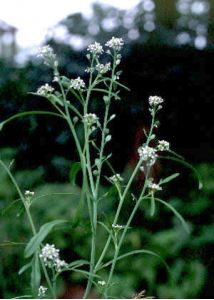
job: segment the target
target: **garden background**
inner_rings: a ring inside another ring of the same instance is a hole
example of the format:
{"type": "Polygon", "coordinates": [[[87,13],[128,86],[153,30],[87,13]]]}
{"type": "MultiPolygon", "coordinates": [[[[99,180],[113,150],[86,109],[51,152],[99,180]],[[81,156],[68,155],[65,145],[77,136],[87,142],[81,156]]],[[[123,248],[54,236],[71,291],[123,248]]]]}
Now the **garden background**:
{"type": "MultiPolygon", "coordinates": [[[[78,76],[84,77],[87,61],[85,57],[87,45],[94,41],[103,43],[113,36],[125,38],[125,46],[123,52],[121,81],[131,88],[131,93],[123,93],[122,102],[114,106],[118,117],[112,126],[112,140],[110,145],[116,170],[125,176],[134,163],[136,146],[143,131],[149,124],[147,100],[150,95],[159,95],[166,100],[160,117],[161,121],[159,136],[171,143],[172,148],[182,155],[197,168],[202,177],[204,188],[198,192],[195,178],[189,171],[173,162],[168,162],[163,170],[161,163],[157,168],[156,177],[178,170],[182,175],[164,191],[164,196],[185,218],[191,229],[191,234],[187,235],[171,213],[160,208],[153,219],[149,216],[149,208],[139,212],[133,225],[138,229],[128,235],[126,247],[151,249],[161,255],[170,266],[174,280],[173,284],[165,268],[157,258],[148,256],[134,256],[130,265],[125,260],[118,264],[116,280],[115,288],[125,297],[131,297],[145,288],[147,294],[162,298],[213,298],[214,270],[213,245],[214,244],[213,205],[214,186],[213,139],[214,126],[213,115],[214,87],[213,83],[214,71],[214,2],[206,0],[142,0],[135,8],[125,11],[99,3],[93,5],[93,17],[86,17],[80,13],[73,14],[64,19],[48,32],[46,42],[52,46],[58,55],[61,71],[71,78],[78,76]]],[[[5,162],[13,164],[13,172],[23,190],[34,190],[37,195],[50,193],[69,192],[79,193],[78,178],[75,186],[71,184],[72,166],[77,159],[73,141],[63,123],[56,119],[43,116],[29,116],[10,123],[0,131],[0,156],[5,162]]],[[[46,110],[50,109],[44,99],[29,94],[43,84],[52,80],[51,72],[34,56],[30,56],[20,64],[17,60],[19,50],[15,40],[16,29],[2,22],[0,26],[0,122],[18,112],[29,110],[46,110]]],[[[0,168],[0,244],[0,297],[5,298],[14,297],[26,292],[29,274],[17,275],[17,271],[24,263],[22,251],[29,232],[29,228],[19,205],[10,205],[17,197],[16,192],[4,170],[0,168]],[[19,242],[18,246],[12,243],[19,242]]],[[[86,219],[74,229],[55,231],[49,240],[62,249],[62,255],[68,261],[82,257],[87,257],[90,227],[86,219]]],[[[50,221],[59,216],[65,218],[75,215],[78,197],[53,195],[39,200],[34,207],[34,218],[38,224],[50,221]]],[[[81,276],[74,274],[70,276],[65,275],[61,283],[61,297],[77,296],[85,282],[81,276]]],[[[104,207],[101,213],[107,217],[111,215],[112,206],[110,197],[109,204],[104,207]]],[[[100,99],[94,99],[94,110],[98,112],[101,105],[100,99]]],[[[139,189],[142,183],[139,177],[135,187],[139,189]]],[[[129,203],[124,213],[124,219],[129,209],[129,203]]],[[[104,184],[103,190],[110,188],[104,184]]]]}

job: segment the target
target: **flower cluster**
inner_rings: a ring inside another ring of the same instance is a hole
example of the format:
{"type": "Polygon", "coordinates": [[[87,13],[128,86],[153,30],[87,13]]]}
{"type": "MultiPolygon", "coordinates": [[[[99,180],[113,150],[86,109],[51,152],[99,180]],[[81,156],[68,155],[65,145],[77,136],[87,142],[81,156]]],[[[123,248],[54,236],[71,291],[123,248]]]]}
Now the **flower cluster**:
{"type": "Polygon", "coordinates": [[[56,249],[54,245],[47,244],[42,248],[40,256],[44,262],[45,265],[50,268],[55,268],[57,272],[61,272],[62,269],[66,267],[67,267],[67,263],[63,260],[60,259],[59,254],[59,249],[56,249]]]}
{"type": "Polygon", "coordinates": [[[96,70],[99,72],[97,73],[103,74],[107,73],[111,68],[111,63],[101,64],[100,63],[96,65],[96,70]]]}
{"type": "Polygon", "coordinates": [[[148,164],[146,165],[152,166],[155,162],[157,158],[157,154],[155,149],[151,147],[147,146],[142,146],[138,148],[138,153],[140,157],[141,160],[146,162],[148,164]]]}
{"type": "Polygon", "coordinates": [[[104,281],[98,281],[97,283],[102,286],[106,285],[106,282],[104,281]]]}
{"type": "Polygon", "coordinates": [[[58,273],[62,271],[62,269],[67,267],[68,265],[65,261],[65,260],[58,259],[56,262],[55,269],[56,267],[56,270],[58,273]]]}
{"type": "Polygon", "coordinates": [[[83,121],[89,128],[98,123],[99,119],[96,114],[92,113],[87,113],[89,114],[85,114],[83,117],[83,121]]]}
{"type": "Polygon", "coordinates": [[[46,84],[41,86],[37,91],[36,93],[41,96],[47,96],[53,92],[54,90],[54,88],[50,86],[50,85],[46,83],[46,84]]]}
{"type": "Polygon", "coordinates": [[[34,196],[35,193],[32,191],[26,190],[25,192],[25,196],[34,196]]]}
{"type": "Polygon", "coordinates": [[[118,230],[122,229],[123,228],[125,227],[122,225],[116,224],[112,224],[112,228],[118,230]]]}
{"type": "Polygon", "coordinates": [[[96,42],[93,43],[95,44],[90,44],[87,49],[87,51],[88,51],[94,55],[98,56],[104,52],[103,49],[102,45],[100,43],[96,42]]]}
{"type": "Polygon", "coordinates": [[[109,178],[109,179],[112,183],[117,184],[123,181],[123,178],[119,175],[121,174],[116,174],[110,177],[109,178]]]}
{"type": "Polygon", "coordinates": [[[53,50],[49,45],[47,45],[39,49],[38,57],[41,57],[44,61],[44,63],[48,66],[53,67],[58,65],[58,63],[56,59],[56,55],[53,50]]]}
{"type": "Polygon", "coordinates": [[[118,38],[112,37],[105,45],[110,48],[111,48],[116,51],[120,51],[121,50],[123,45],[124,45],[124,42],[122,38],[118,38]]]}
{"type": "Polygon", "coordinates": [[[48,289],[46,287],[42,286],[40,286],[38,290],[38,296],[39,298],[43,298],[45,295],[48,289]]]}
{"type": "Polygon", "coordinates": [[[157,96],[150,96],[149,99],[149,103],[151,107],[155,107],[160,106],[160,104],[164,102],[164,101],[161,97],[157,96]]]}
{"type": "Polygon", "coordinates": [[[161,191],[162,189],[163,188],[159,185],[153,182],[153,179],[152,179],[148,181],[148,188],[154,192],[157,191],[161,191]]]}
{"type": "Polygon", "coordinates": [[[71,79],[71,83],[70,88],[72,88],[79,91],[83,90],[85,87],[85,82],[79,77],[75,78],[77,79],[71,79]]]}
{"type": "Polygon", "coordinates": [[[169,142],[168,142],[164,140],[160,140],[158,141],[157,150],[160,151],[168,151],[170,146],[169,142]]]}

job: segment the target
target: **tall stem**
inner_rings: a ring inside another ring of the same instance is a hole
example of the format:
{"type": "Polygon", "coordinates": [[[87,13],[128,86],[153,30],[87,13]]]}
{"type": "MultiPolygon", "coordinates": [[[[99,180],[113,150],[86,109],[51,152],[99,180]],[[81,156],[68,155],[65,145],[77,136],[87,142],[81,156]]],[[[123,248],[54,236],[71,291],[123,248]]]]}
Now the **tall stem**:
{"type": "Polygon", "coordinates": [[[121,247],[125,237],[128,229],[133,219],[140,204],[144,196],[145,191],[147,186],[147,179],[149,171],[148,169],[143,189],[140,195],[128,220],[123,231],[118,244],[116,248],[112,264],[111,268],[104,292],[104,297],[107,298],[107,290],[112,279],[112,278],[117,260],[119,253],[121,247]]]}
{"type": "MultiPolygon", "coordinates": [[[[30,224],[33,236],[34,236],[37,234],[35,226],[31,215],[30,210],[28,206],[25,201],[25,198],[20,189],[14,177],[6,165],[0,159],[0,163],[5,170],[9,176],[15,187],[20,197],[26,212],[28,220],[30,224]]],[[[51,293],[53,298],[56,299],[56,296],[52,286],[51,283],[46,267],[41,259],[40,258],[40,262],[42,266],[43,272],[45,277],[51,293]]]]}

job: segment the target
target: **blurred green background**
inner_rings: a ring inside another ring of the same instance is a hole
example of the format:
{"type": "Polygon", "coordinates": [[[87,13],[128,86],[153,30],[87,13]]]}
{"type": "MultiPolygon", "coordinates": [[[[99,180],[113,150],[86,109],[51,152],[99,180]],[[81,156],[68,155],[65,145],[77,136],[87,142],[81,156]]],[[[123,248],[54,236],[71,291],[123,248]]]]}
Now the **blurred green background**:
{"type": "MultiPolygon", "coordinates": [[[[212,205],[214,190],[213,135],[214,127],[212,115],[214,98],[214,50],[213,46],[214,6],[213,1],[185,0],[143,0],[134,8],[128,11],[100,4],[93,4],[93,16],[87,18],[80,13],[71,15],[55,26],[47,38],[47,43],[51,45],[58,55],[61,71],[70,78],[77,76],[85,77],[84,71],[87,63],[85,47],[94,40],[103,43],[113,36],[123,37],[126,43],[123,52],[121,81],[131,88],[131,93],[123,93],[122,102],[115,104],[113,109],[119,118],[112,124],[113,139],[109,146],[113,154],[112,161],[117,171],[126,176],[134,160],[137,140],[141,131],[149,125],[149,116],[147,112],[147,100],[149,95],[161,95],[166,101],[160,116],[161,126],[159,132],[159,138],[169,140],[173,149],[188,159],[200,172],[204,185],[204,189],[198,192],[196,180],[191,173],[175,163],[161,161],[156,174],[157,178],[178,170],[183,175],[164,190],[163,197],[179,211],[187,221],[192,232],[188,236],[173,215],[162,207],[158,207],[155,217],[150,217],[148,203],[143,204],[128,235],[124,249],[148,249],[160,254],[170,266],[171,276],[157,258],[146,255],[135,255],[128,264],[126,259],[118,264],[112,295],[120,298],[129,297],[145,289],[147,294],[160,298],[213,298],[214,263],[213,254],[214,235],[213,214],[214,210],[212,205]],[[59,33],[62,29],[67,32],[66,39],[61,39],[59,33]]],[[[23,191],[27,189],[34,190],[37,195],[60,193],[72,193],[76,195],[52,195],[38,199],[33,206],[33,217],[38,227],[55,218],[74,218],[81,188],[71,185],[69,174],[73,163],[78,160],[73,141],[68,130],[60,120],[43,116],[31,116],[14,121],[0,131],[0,157],[8,164],[13,160],[13,171],[23,191]]],[[[46,110],[51,109],[45,99],[33,96],[28,93],[37,89],[41,84],[52,81],[52,73],[34,57],[29,57],[22,65],[16,62],[17,48],[15,42],[4,44],[3,36],[5,31],[0,29],[0,74],[0,121],[18,112],[29,110],[46,110]]],[[[28,273],[18,277],[17,272],[24,262],[22,249],[29,237],[29,226],[18,202],[7,210],[5,209],[17,198],[17,194],[4,170],[0,169],[0,202],[1,216],[0,229],[1,235],[0,294],[1,298],[9,298],[28,293],[28,273]],[[21,243],[13,246],[9,241],[21,243]]],[[[85,213],[82,220],[75,228],[64,228],[51,234],[46,242],[54,242],[61,250],[63,258],[68,261],[89,257],[90,227],[85,213]]],[[[78,296],[75,291],[80,291],[85,283],[85,279],[76,274],[65,274],[59,284],[59,296],[64,297],[78,296]]],[[[115,205],[115,197],[113,189],[100,209],[99,216],[109,222],[112,218],[115,205]]],[[[94,99],[93,110],[102,115],[102,104],[100,99],[94,99]]],[[[120,222],[125,221],[132,206],[131,196],[120,222]]],[[[98,251],[102,250],[104,234],[100,228],[99,234],[100,242],[98,251]]],[[[103,192],[109,191],[109,187],[103,182],[103,192]]],[[[136,189],[142,184],[139,179],[136,183],[136,189]]],[[[13,28],[8,27],[8,32],[13,35],[13,28]]]]}

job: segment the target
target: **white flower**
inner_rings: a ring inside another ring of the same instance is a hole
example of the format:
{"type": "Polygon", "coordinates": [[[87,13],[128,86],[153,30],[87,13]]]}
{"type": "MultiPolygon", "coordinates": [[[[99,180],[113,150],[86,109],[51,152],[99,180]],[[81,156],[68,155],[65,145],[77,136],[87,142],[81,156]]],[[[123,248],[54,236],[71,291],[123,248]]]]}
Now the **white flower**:
{"type": "Polygon", "coordinates": [[[155,162],[158,156],[157,157],[156,150],[154,148],[147,146],[142,146],[138,148],[138,152],[141,160],[146,162],[149,166],[152,166],[155,162]]]}
{"type": "Polygon", "coordinates": [[[35,193],[32,191],[26,190],[25,192],[25,196],[34,196],[35,193]]]}
{"type": "Polygon", "coordinates": [[[121,174],[116,174],[110,177],[109,178],[110,181],[115,184],[119,183],[123,181],[123,178],[119,175],[121,174]]]}
{"type": "Polygon", "coordinates": [[[71,83],[70,88],[72,88],[76,90],[80,90],[79,91],[85,88],[85,82],[79,77],[75,78],[77,79],[71,79],[71,83]]]}
{"type": "Polygon", "coordinates": [[[67,267],[69,265],[63,260],[57,259],[55,262],[55,266],[56,270],[58,273],[62,271],[62,269],[67,267]]]}
{"type": "Polygon", "coordinates": [[[94,69],[93,67],[87,67],[85,70],[86,73],[93,73],[94,69]]]}
{"type": "Polygon", "coordinates": [[[42,249],[41,251],[40,258],[42,258],[44,262],[44,264],[50,268],[54,267],[56,264],[56,262],[59,258],[59,249],[56,249],[54,245],[46,244],[42,249]]]}
{"type": "Polygon", "coordinates": [[[54,88],[50,86],[50,85],[46,83],[47,84],[43,85],[39,88],[38,89],[36,93],[41,96],[47,96],[53,92],[54,90],[54,88]]]}
{"type": "Polygon", "coordinates": [[[88,127],[92,127],[91,126],[98,123],[99,119],[96,114],[92,113],[87,113],[89,114],[85,114],[83,117],[83,121],[88,127]]]}
{"type": "Polygon", "coordinates": [[[40,257],[44,262],[45,266],[49,267],[50,268],[55,268],[56,272],[61,272],[64,267],[65,269],[68,265],[65,261],[60,259],[59,253],[59,249],[56,248],[55,245],[46,244],[42,249],[41,252],[40,257]]]}
{"type": "Polygon", "coordinates": [[[119,230],[125,227],[122,225],[116,224],[112,224],[112,228],[115,229],[119,230]]]}
{"type": "Polygon", "coordinates": [[[41,48],[39,48],[38,58],[39,57],[41,57],[44,61],[45,64],[52,67],[53,66],[57,66],[58,64],[57,60],[56,59],[56,55],[53,50],[49,45],[47,45],[41,48]]]}
{"type": "Polygon", "coordinates": [[[150,106],[155,107],[153,106],[157,106],[164,102],[164,101],[161,97],[157,96],[150,96],[149,98],[149,102],[150,106]]]}
{"type": "Polygon", "coordinates": [[[122,47],[124,44],[124,42],[122,38],[118,38],[112,37],[105,45],[108,47],[113,49],[117,51],[120,51],[122,47]]]}
{"type": "Polygon", "coordinates": [[[43,298],[45,296],[46,292],[48,289],[46,287],[42,286],[40,286],[38,290],[38,297],[43,298]]]}
{"type": "Polygon", "coordinates": [[[104,52],[103,49],[102,45],[100,43],[96,42],[93,43],[95,44],[90,44],[87,49],[87,51],[88,51],[93,54],[95,55],[99,55],[103,53],[104,52]]]}
{"type": "Polygon", "coordinates": [[[108,72],[111,68],[111,63],[106,63],[105,65],[103,64],[98,64],[96,65],[96,69],[100,74],[104,74],[108,72]]]}
{"type": "Polygon", "coordinates": [[[148,184],[148,188],[152,190],[153,191],[161,191],[162,189],[162,187],[152,181],[154,180],[152,179],[150,180],[149,180],[148,184]]]}
{"type": "Polygon", "coordinates": [[[169,142],[168,142],[164,140],[160,140],[158,141],[157,150],[160,151],[168,151],[170,146],[169,142]]]}
{"type": "Polygon", "coordinates": [[[98,284],[102,286],[103,286],[107,283],[104,281],[98,281],[98,284]]]}

